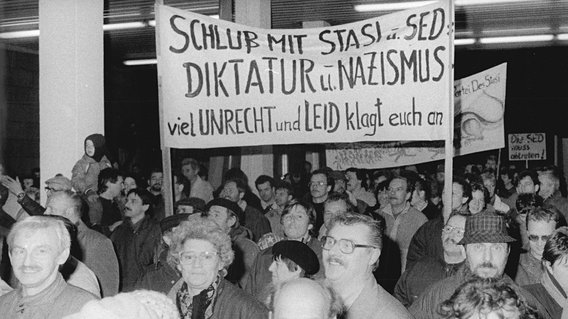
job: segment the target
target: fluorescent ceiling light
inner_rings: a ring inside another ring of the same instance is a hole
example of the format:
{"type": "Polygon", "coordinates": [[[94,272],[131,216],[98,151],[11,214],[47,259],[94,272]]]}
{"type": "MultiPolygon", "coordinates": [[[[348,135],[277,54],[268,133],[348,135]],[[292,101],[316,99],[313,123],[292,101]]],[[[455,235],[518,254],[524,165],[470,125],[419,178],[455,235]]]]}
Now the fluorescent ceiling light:
{"type": "Polygon", "coordinates": [[[365,4],[355,5],[354,10],[358,12],[388,11],[403,10],[422,6],[430,4],[436,1],[411,1],[409,2],[399,2],[387,3],[365,4]]]}
{"type": "Polygon", "coordinates": [[[127,66],[131,66],[148,65],[157,64],[157,59],[138,59],[136,60],[127,60],[123,61],[123,64],[127,66]]]}
{"type": "MultiPolygon", "coordinates": [[[[360,4],[354,6],[354,10],[358,12],[390,11],[402,10],[414,8],[427,5],[436,2],[434,1],[416,1],[394,2],[395,1],[388,3],[360,4]]],[[[458,6],[483,5],[496,4],[509,3],[524,2],[533,0],[455,0],[455,5],[458,6]]]]}
{"type": "Polygon", "coordinates": [[[508,33],[519,34],[540,34],[547,33],[552,29],[549,27],[535,27],[533,28],[525,28],[503,29],[494,29],[482,30],[482,34],[486,35],[491,36],[491,34],[499,34],[503,35],[508,33]]]}
{"type": "Polygon", "coordinates": [[[0,39],[10,39],[21,38],[38,37],[40,32],[39,30],[29,30],[25,31],[21,31],[7,32],[0,33],[0,39]]]}
{"type": "Polygon", "coordinates": [[[554,35],[550,34],[548,35],[534,35],[520,36],[500,37],[480,38],[480,43],[485,44],[508,43],[532,42],[536,42],[551,41],[554,39],[554,35]]]}
{"type": "Polygon", "coordinates": [[[107,24],[103,25],[103,29],[104,31],[115,30],[132,29],[137,28],[142,28],[146,26],[147,25],[143,22],[129,22],[125,23],[121,23],[107,24]]]}
{"type": "Polygon", "coordinates": [[[568,40],[568,33],[563,33],[565,34],[558,34],[557,37],[558,40],[563,41],[568,40]]]}
{"type": "Polygon", "coordinates": [[[472,38],[466,38],[462,39],[455,39],[454,41],[454,45],[473,45],[476,41],[476,39],[472,38]]]}

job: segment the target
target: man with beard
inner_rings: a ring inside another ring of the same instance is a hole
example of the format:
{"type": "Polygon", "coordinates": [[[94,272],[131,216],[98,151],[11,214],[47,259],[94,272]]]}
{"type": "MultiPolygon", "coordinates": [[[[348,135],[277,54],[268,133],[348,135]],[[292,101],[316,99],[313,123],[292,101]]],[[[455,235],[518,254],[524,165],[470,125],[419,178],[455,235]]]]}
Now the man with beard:
{"type": "Polygon", "coordinates": [[[244,212],[236,202],[223,198],[215,198],[207,204],[205,216],[214,222],[230,236],[233,250],[235,253],[235,258],[228,269],[225,278],[229,281],[242,287],[247,276],[259,251],[258,245],[251,240],[252,234],[249,229],[241,225],[241,221],[245,218],[244,212]]]}
{"type": "Polygon", "coordinates": [[[223,185],[223,189],[220,195],[221,198],[227,199],[237,204],[244,212],[243,218],[240,218],[239,222],[251,231],[253,236],[250,239],[256,242],[265,234],[271,232],[270,223],[266,217],[260,211],[243,200],[246,190],[246,183],[240,179],[228,179],[223,185]]]}
{"type": "Polygon", "coordinates": [[[165,216],[165,208],[164,199],[162,194],[163,174],[162,170],[156,168],[151,171],[148,181],[148,186],[147,190],[154,196],[154,201],[153,208],[154,216],[153,216],[156,221],[161,221],[165,216]]]}
{"type": "Polygon", "coordinates": [[[452,275],[462,266],[466,258],[464,247],[457,244],[463,238],[466,219],[466,215],[456,214],[449,219],[442,231],[442,240],[444,251],[443,258],[427,257],[417,262],[414,267],[405,271],[397,283],[394,292],[394,297],[398,299],[404,306],[409,307],[428,286],[452,275]]]}
{"type": "Polygon", "coordinates": [[[504,272],[510,250],[509,244],[516,240],[508,235],[504,217],[493,212],[484,211],[466,218],[464,238],[457,244],[465,245],[466,260],[465,265],[453,275],[430,286],[412,305],[409,309],[416,319],[442,318],[438,311],[439,304],[449,298],[460,285],[469,280],[476,278],[488,278],[501,279],[512,286],[516,293],[522,295],[532,307],[536,308],[540,313],[544,315],[544,308],[532,295],[513,282],[504,272]]]}
{"type": "Polygon", "coordinates": [[[323,263],[325,270],[325,277],[344,302],[346,311],[345,319],[349,319],[398,318],[396,319],[413,318],[402,304],[382,288],[376,281],[373,275],[373,270],[377,267],[382,247],[383,227],[370,217],[364,215],[346,213],[337,216],[331,221],[327,236],[323,240],[323,263]]]}

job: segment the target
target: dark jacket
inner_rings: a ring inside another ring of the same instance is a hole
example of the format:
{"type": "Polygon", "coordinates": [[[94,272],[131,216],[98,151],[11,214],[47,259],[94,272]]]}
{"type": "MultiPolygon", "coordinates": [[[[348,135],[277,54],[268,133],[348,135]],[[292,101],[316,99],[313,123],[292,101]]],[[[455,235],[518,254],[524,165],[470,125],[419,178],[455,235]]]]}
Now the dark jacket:
{"type": "Polygon", "coordinates": [[[134,289],[145,289],[157,291],[167,294],[171,289],[174,285],[181,277],[180,273],[168,263],[160,264],[155,268],[151,269],[145,273],[142,277],[138,279],[134,286],[134,289]]]}
{"type": "Polygon", "coordinates": [[[252,240],[256,243],[264,234],[271,232],[270,222],[264,214],[259,210],[248,204],[244,210],[245,219],[243,225],[251,231],[253,236],[252,240]]]}
{"type": "MultiPolygon", "coordinates": [[[[453,275],[430,286],[412,305],[409,309],[410,313],[417,319],[429,319],[442,318],[438,312],[439,306],[443,301],[448,300],[459,286],[469,280],[474,278],[468,266],[465,265],[453,275]]],[[[524,289],[519,286],[507,275],[503,275],[503,280],[513,288],[518,295],[522,295],[530,306],[537,310],[541,314],[542,318],[552,318],[546,314],[546,311],[540,302],[532,295],[524,289]]]]}
{"type": "MultiPolygon", "coordinates": [[[[272,281],[272,275],[269,268],[273,261],[272,247],[270,247],[265,249],[258,254],[250,271],[244,283],[243,288],[246,292],[263,301],[268,294],[268,289],[272,281]]],[[[320,269],[314,276],[314,278],[324,278],[324,273],[322,259],[322,246],[320,241],[315,238],[311,238],[306,244],[315,252],[320,264],[320,269]]]]}
{"type": "MultiPolygon", "coordinates": [[[[217,288],[217,298],[213,308],[213,313],[211,319],[264,319],[268,317],[268,311],[264,305],[240,289],[236,287],[226,280],[222,279],[217,288]]],[[[168,294],[168,296],[176,305],[176,294],[181,287],[184,281],[181,278],[172,288],[168,294]]]]}
{"type": "Polygon", "coordinates": [[[563,310],[562,306],[557,303],[550,295],[544,286],[540,283],[536,283],[531,285],[523,286],[523,288],[530,292],[545,308],[548,314],[552,318],[557,319],[561,319],[563,310]]]}
{"type": "Polygon", "coordinates": [[[119,225],[111,235],[111,239],[115,247],[120,266],[121,274],[121,291],[127,291],[132,289],[136,281],[153,262],[155,249],[160,242],[161,238],[159,223],[146,215],[137,225],[133,225],[129,218],[119,225]]]}
{"type": "Polygon", "coordinates": [[[394,297],[400,301],[405,307],[409,307],[418,297],[423,292],[432,284],[453,275],[463,264],[463,262],[458,264],[448,264],[442,259],[430,257],[423,258],[425,259],[420,260],[411,268],[405,271],[397,283],[394,290],[394,297]]]}
{"type": "Polygon", "coordinates": [[[424,224],[417,230],[412,239],[409,246],[407,256],[406,269],[412,268],[417,261],[426,257],[443,258],[443,247],[441,238],[444,225],[443,217],[441,215],[433,220],[430,220],[424,224]]]}

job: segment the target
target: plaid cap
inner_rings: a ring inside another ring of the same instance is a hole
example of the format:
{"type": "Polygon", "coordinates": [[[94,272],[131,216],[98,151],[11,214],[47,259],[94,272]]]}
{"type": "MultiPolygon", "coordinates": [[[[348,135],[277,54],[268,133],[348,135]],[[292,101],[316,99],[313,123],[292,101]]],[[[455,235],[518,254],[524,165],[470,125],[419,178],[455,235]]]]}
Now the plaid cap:
{"type": "Polygon", "coordinates": [[[54,188],[59,191],[66,190],[71,190],[72,188],[72,184],[70,180],[66,177],[61,175],[56,175],[56,176],[49,179],[45,181],[46,185],[50,187],[54,188]]]}
{"type": "Polygon", "coordinates": [[[464,245],[474,243],[505,243],[517,241],[508,235],[508,234],[504,217],[493,212],[486,210],[477,214],[467,217],[465,225],[465,230],[463,239],[457,244],[464,245]]]}

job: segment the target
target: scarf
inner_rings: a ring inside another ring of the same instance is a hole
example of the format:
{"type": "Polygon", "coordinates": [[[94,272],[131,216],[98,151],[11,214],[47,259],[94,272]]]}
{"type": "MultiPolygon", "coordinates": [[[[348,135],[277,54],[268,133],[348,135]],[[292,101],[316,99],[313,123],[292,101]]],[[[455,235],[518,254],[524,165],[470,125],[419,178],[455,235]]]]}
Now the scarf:
{"type": "Polygon", "coordinates": [[[540,281],[541,283],[549,294],[556,302],[556,303],[562,307],[566,302],[567,296],[565,292],[558,282],[545,266],[545,268],[540,281]]]}
{"type": "Polygon", "coordinates": [[[222,277],[218,275],[216,280],[207,288],[202,291],[198,294],[192,297],[189,293],[188,286],[185,281],[176,295],[176,305],[182,319],[208,319],[212,317],[213,313],[213,309],[217,295],[216,291],[222,277]]]}

